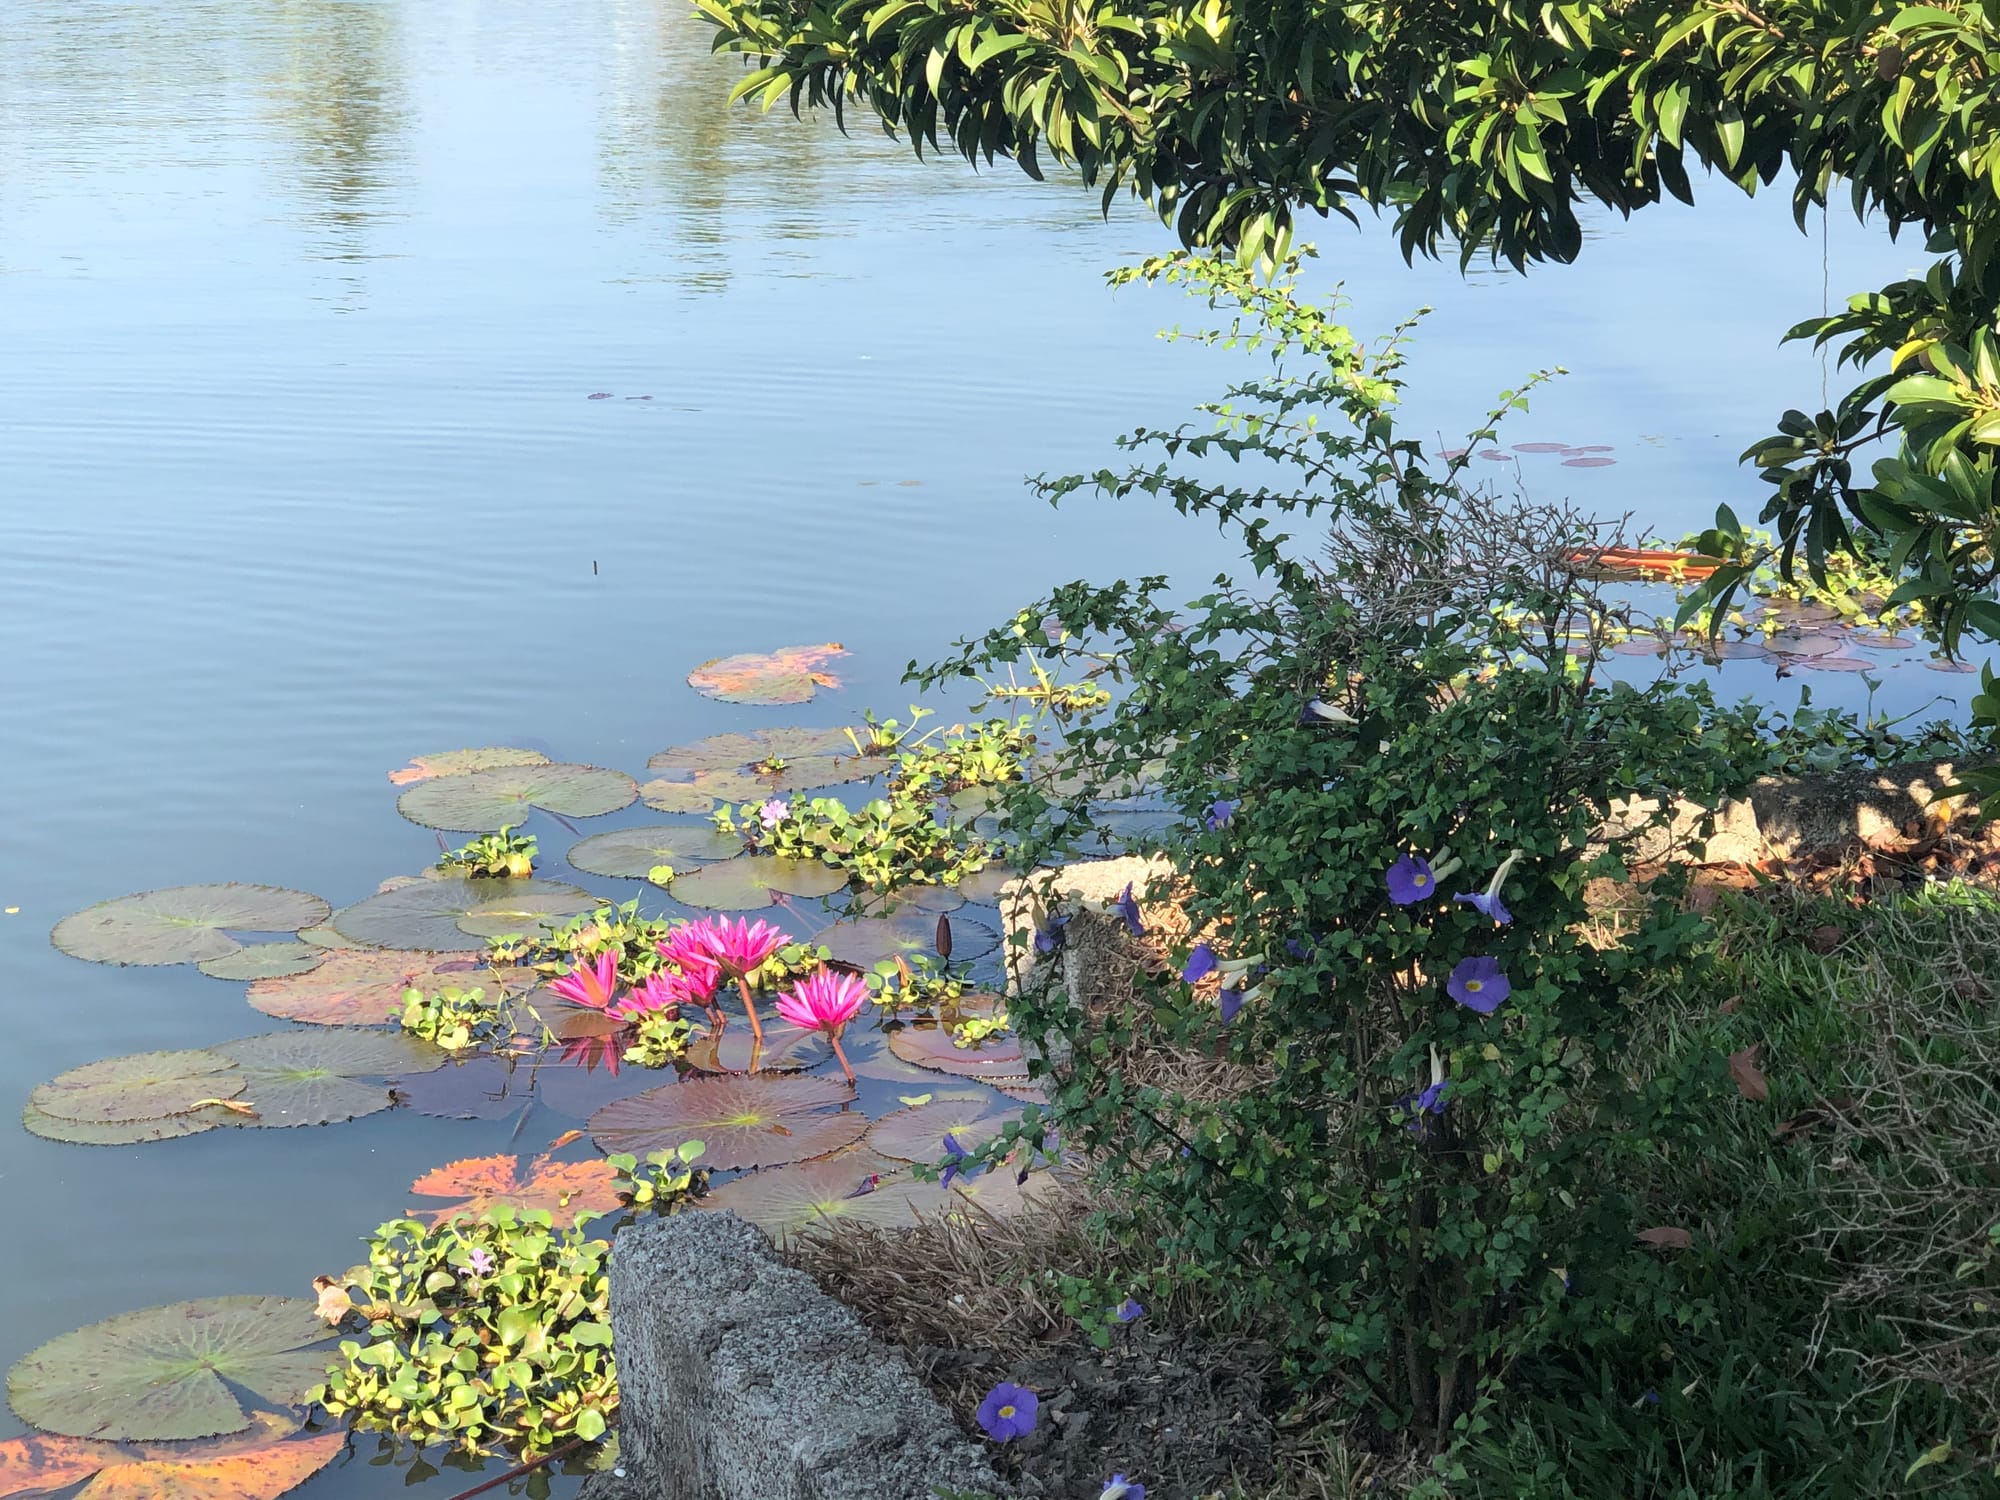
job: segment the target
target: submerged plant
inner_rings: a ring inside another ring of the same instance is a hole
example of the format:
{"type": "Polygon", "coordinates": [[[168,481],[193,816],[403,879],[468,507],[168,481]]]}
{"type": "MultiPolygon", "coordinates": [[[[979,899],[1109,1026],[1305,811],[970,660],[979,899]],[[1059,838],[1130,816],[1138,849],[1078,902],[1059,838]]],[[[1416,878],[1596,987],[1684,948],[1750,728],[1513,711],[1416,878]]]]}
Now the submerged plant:
{"type": "Polygon", "coordinates": [[[503,825],[498,832],[473,839],[458,849],[446,852],[436,864],[439,870],[461,870],[470,875],[507,878],[528,877],[532,872],[534,858],[537,852],[536,836],[513,834],[511,825],[503,825]]]}
{"type": "Polygon", "coordinates": [[[409,1218],[385,1223],[370,1239],[367,1261],[337,1278],[367,1329],[340,1344],[340,1357],[312,1398],[360,1428],[390,1431],[420,1443],[441,1442],[470,1453],[501,1449],[534,1457],[575,1438],[601,1438],[618,1400],[607,1308],[607,1243],[590,1235],[581,1216],[576,1226],[558,1233],[546,1210],[517,1211],[504,1205],[431,1227],[409,1218]]]}

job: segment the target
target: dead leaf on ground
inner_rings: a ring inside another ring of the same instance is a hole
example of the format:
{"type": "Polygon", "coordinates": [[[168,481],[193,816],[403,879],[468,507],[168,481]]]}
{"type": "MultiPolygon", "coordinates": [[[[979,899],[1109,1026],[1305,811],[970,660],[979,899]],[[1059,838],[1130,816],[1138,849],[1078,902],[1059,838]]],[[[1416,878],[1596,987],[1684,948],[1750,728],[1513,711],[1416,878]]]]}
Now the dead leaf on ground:
{"type": "Polygon", "coordinates": [[[1820,954],[1830,954],[1840,946],[1844,936],[1842,929],[1837,925],[1829,923],[1815,927],[1806,938],[1806,946],[1814,952],[1820,954]]]}
{"type": "Polygon", "coordinates": [[[1769,1096],[1768,1082],[1759,1064],[1760,1043],[1731,1054],[1728,1061],[1730,1075],[1742,1097],[1753,1102],[1765,1102],[1769,1096]]]}
{"type": "Polygon", "coordinates": [[[1666,1249],[1690,1249],[1693,1244],[1693,1236],[1688,1230],[1676,1227],[1655,1227],[1639,1231],[1636,1236],[1639,1242],[1651,1248],[1666,1249]]]}

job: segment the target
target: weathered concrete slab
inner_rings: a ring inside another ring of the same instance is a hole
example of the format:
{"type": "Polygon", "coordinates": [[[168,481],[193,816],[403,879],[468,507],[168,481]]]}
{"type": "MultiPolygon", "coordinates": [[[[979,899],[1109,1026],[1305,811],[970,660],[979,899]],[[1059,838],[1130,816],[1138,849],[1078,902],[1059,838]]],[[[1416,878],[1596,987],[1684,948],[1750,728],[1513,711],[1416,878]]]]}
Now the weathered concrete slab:
{"type": "Polygon", "coordinates": [[[621,1390],[619,1428],[621,1477],[606,1476],[585,1487],[588,1500],[912,1500],[932,1500],[939,1488],[1008,1495],[984,1457],[894,1352],[873,1338],[850,1310],[779,1260],[759,1230],[725,1212],[692,1212],[630,1226],[616,1236],[611,1260],[610,1305],[621,1390]]]}

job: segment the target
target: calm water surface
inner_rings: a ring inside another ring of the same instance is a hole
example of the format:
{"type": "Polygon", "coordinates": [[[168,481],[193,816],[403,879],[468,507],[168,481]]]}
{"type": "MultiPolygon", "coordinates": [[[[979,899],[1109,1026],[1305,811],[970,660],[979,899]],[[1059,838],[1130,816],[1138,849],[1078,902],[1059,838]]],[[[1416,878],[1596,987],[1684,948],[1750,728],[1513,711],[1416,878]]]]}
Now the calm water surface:
{"type": "MultiPolygon", "coordinates": [[[[0,1],[0,907],[0,1097],[11,1111],[43,1077],[110,1053],[208,1044],[268,1027],[233,986],[186,969],[112,970],[63,958],[45,936],[67,911],[131,890],[229,878],[304,887],[343,905],[436,857],[433,836],[398,819],[383,773],[419,751],[507,742],[636,772],[653,750],[709,732],[901,707],[900,670],[1066,577],[1167,570],[1199,583],[1223,561],[1211,532],[1145,511],[1082,504],[1059,516],[1023,494],[1022,474],[1099,464],[1119,429],[1175,419],[1240,366],[1151,342],[1156,327],[1194,314],[1169,294],[1106,291],[1102,271],[1170,244],[1143,211],[1099,217],[1092,194],[915,160],[881,136],[723,106],[734,75],[676,0],[0,1]],[[849,689],[796,714],[708,704],[682,685],[688,667],[715,654],[821,639],[853,648],[849,689]]],[[[1508,438],[1613,444],[1617,466],[1583,471],[1523,459],[1524,485],[1668,530],[1703,523],[1722,498],[1756,509],[1734,457],[1782,405],[1818,399],[1820,367],[1774,334],[1822,307],[1822,244],[1796,234],[1781,203],[1718,197],[1711,208],[1601,225],[1583,265],[1526,280],[1402,265],[1384,235],[1325,228],[1316,278],[1346,281],[1366,330],[1430,303],[1412,403],[1424,427],[1454,433],[1530,368],[1571,368],[1508,438]]],[[[127,1150],[60,1146],[0,1127],[0,1366],[67,1328],[156,1302],[248,1290],[303,1294],[314,1272],[344,1268],[422,1170],[508,1147],[511,1122],[443,1122],[397,1112],[322,1131],[228,1132],[127,1150]]],[[[1912,254],[1835,221],[1825,254],[1834,298],[1901,270],[1912,254]]],[[[404,1476],[358,1457],[310,1483],[312,1497],[392,1494],[404,1476]]],[[[1908,667],[1903,698],[1961,687],[1908,667]]]]}

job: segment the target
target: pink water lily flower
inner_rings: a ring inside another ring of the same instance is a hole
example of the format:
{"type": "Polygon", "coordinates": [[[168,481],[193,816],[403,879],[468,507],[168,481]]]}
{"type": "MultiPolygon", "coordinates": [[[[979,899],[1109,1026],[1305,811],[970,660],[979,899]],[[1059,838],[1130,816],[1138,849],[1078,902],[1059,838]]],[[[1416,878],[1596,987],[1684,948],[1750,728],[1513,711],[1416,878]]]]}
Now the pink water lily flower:
{"type": "Polygon", "coordinates": [[[609,1014],[633,1024],[647,1017],[658,1015],[677,1016],[682,1005],[698,1005],[702,1002],[683,975],[663,972],[651,976],[630,991],[623,1000],[610,1007],[609,1014]]]}
{"type": "Polygon", "coordinates": [[[850,1084],[855,1084],[855,1076],[841,1046],[841,1033],[867,1003],[869,991],[865,982],[854,976],[822,968],[779,996],[776,1005],[780,1017],[792,1025],[808,1030],[819,1030],[827,1036],[850,1084]]]}
{"type": "Polygon", "coordinates": [[[600,1011],[609,1010],[617,997],[617,953],[607,950],[590,963],[576,962],[566,975],[551,982],[549,986],[552,993],[575,1004],[600,1011]]]}
{"type": "Polygon", "coordinates": [[[735,981],[746,1008],[755,1042],[761,1046],[763,1039],[760,1019],[754,1002],[750,978],[792,939],[767,922],[718,917],[691,924],[685,930],[702,955],[717,968],[722,978],[735,981]]]}

